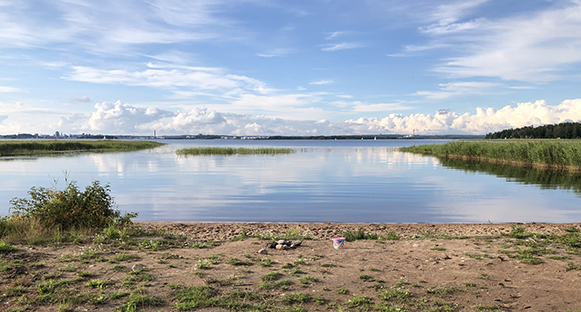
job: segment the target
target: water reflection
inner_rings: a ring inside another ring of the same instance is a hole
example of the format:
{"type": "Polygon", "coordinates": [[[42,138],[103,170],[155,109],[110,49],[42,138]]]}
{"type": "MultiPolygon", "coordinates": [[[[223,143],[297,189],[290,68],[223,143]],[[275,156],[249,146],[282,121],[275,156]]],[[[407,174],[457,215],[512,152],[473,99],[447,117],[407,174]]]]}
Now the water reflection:
{"type": "Polygon", "coordinates": [[[112,194],[120,210],[140,212],[138,220],[151,221],[342,222],[471,222],[534,221],[567,222],[581,219],[579,208],[580,176],[515,167],[437,158],[401,152],[393,148],[418,143],[413,141],[394,141],[324,142],[290,141],[248,142],[218,140],[214,141],[172,141],[169,145],[149,151],[109,154],[82,154],[71,157],[59,157],[21,158],[0,162],[0,214],[8,214],[8,201],[14,197],[24,197],[32,185],[49,187],[54,177],[62,177],[64,170],[82,186],[97,180],[111,185],[112,194]],[[176,149],[194,146],[265,147],[282,147],[297,148],[297,154],[266,156],[176,156],[176,149]]]}
{"type": "Polygon", "coordinates": [[[560,189],[571,190],[581,197],[581,174],[567,171],[555,170],[544,170],[528,167],[514,166],[494,163],[469,160],[454,159],[442,157],[438,157],[439,161],[444,167],[462,170],[466,172],[478,172],[490,174],[505,178],[510,182],[515,182],[527,185],[535,185],[543,189],[560,189]]]}

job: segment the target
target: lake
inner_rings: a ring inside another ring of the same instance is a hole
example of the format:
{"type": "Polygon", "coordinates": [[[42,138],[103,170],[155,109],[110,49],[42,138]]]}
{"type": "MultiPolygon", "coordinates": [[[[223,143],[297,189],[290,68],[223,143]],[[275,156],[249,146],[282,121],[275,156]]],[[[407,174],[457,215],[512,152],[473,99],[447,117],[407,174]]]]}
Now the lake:
{"type": "Polygon", "coordinates": [[[0,160],[0,214],[9,214],[9,200],[15,197],[25,197],[31,186],[49,187],[58,179],[57,186],[63,187],[65,172],[83,188],[94,180],[110,184],[115,201],[122,212],[139,212],[138,221],[263,222],[429,223],[546,222],[579,222],[581,218],[581,178],[579,174],[546,171],[444,159],[400,152],[394,148],[411,145],[445,143],[438,140],[261,141],[243,140],[160,140],[168,145],[153,150],[125,153],[81,154],[64,156],[8,158],[0,160]],[[289,147],[298,150],[294,154],[267,156],[176,156],[176,149],[195,146],[268,147],[289,147]]]}

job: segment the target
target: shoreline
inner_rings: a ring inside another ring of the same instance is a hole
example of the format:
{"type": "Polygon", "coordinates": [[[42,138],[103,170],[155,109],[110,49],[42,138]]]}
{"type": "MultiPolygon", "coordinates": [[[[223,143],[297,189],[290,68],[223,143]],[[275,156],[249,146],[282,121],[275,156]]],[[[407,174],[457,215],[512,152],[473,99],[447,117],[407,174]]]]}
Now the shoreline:
{"type": "Polygon", "coordinates": [[[199,240],[209,240],[228,241],[240,235],[245,231],[248,236],[283,235],[291,233],[315,239],[329,239],[342,236],[347,230],[352,232],[362,229],[367,233],[372,233],[383,235],[393,232],[403,239],[409,239],[419,235],[428,236],[452,237],[463,236],[473,237],[492,236],[500,236],[510,233],[514,227],[525,227],[526,231],[543,234],[552,234],[562,235],[571,227],[581,228],[581,222],[559,223],[540,223],[536,222],[526,223],[515,222],[511,223],[333,223],[329,222],[325,223],[287,222],[276,223],[240,222],[165,222],[139,221],[134,223],[148,230],[156,229],[180,235],[190,236],[199,240]]]}

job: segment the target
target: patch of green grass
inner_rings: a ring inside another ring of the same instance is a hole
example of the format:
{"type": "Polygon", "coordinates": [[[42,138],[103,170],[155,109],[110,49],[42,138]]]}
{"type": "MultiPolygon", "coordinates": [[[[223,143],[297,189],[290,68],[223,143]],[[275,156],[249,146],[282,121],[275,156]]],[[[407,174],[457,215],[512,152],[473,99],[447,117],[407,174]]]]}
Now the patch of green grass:
{"type": "Polygon", "coordinates": [[[4,242],[1,242],[0,240],[0,253],[11,253],[17,251],[18,249],[4,242]]]}
{"type": "Polygon", "coordinates": [[[545,262],[540,258],[536,256],[548,254],[553,254],[557,253],[553,250],[542,248],[531,248],[529,249],[523,249],[525,250],[517,249],[512,251],[508,250],[500,250],[499,253],[505,253],[508,257],[517,259],[526,264],[536,265],[545,262]]]}
{"type": "Polygon", "coordinates": [[[240,260],[236,258],[230,258],[226,263],[231,265],[238,266],[248,266],[253,265],[253,263],[249,261],[246,261],[240,260]]]}
{"type": "Polygon", "coordinates": [[[328,262],[326,263],[321,264],[321,267],[329,268],[338,266],[330,262],[328,262]]]}
{"type": "Polygon", "coordinates": [[[378,297],[383,300],[390,301],[398,302],[402,303],[406,303],[413,295],[409,290],[401,288],[397,288],[391,287],[390,289],[386,289],[381,291],[378,293],[378,297]]]}
{"type": "Polygon", "coordinates": [[[43,141],[26,141],[17,140],[13,141],[6,141],[0,142],[0,157],[11,156],[22,156],[39,155],[60,153],[68,151],[75,152],[97,152],[132,151],[146,149],[150,149],[165,145],[162,143],[151,141],[127,141],[107,140],[85,141],[78,141],[74,140],[60,141],[49,140],[43,141]]]}
{"type": "Polygon", "coordinates": [[[110,300],[116,300],[124,297],[129,296],[129,293],[125,292],[115,292],[110,294],[109,297],[110,300]]]}
{"type": "Polygon", "coordinates": [[[372,279],[372,277],[366,274],[361,274],[357,277],[360,279],[367,281],[371,279],[372,279]]]}
{"type": "Polygon", "coordinates": [[[300,304],[308,302],[312,300],[312,298],[310,295],[302,293],[291,293],[286,295],[282,298],[282,302],[288,305],[295,304],[300,304]]]}
{"type": "Polygon", "coordinates": [[[446,286],[438,288],[434,287],[429,287],[426,289],[426,293],[434,295],[434,296],[443,297],[449,296],[462,290],[457,287],[451,286],[446,286]]]}
{"type": "Polygon", "coordinates": [[[353,298],[349,299],[346,300],[346,304],[351,308],[361,307],[372,304],[373,302],[371,298],[367,296],[364,296],[354,295],[353,298]]]}
{"type": "Polygon", "coordinates": [[[121,265],[117,264],[115,265],[110,269],[116,272],[128,272],[130,269],[128,267],[121,265]]]}
{"type": "Polygon", "coordinates": [[[11,260],[7,259],[0,259],[0,272],[7,272],[12,270],[22,265],[22,260],[18,259],[11,260]]]}
{"type": "Polygon", "coordinates": [[[94,276],[94,274],[90,272],[84,271],[78,271],[77,273],[77,277],[78,276],[82,278],[89,278],[94,276]]]}
{"type": "Polygon", "coordinates": [[[114,310],[118,312],[137,311],[138,308],[160,306],[164,304],[163,299],[156,297],[152,295],[140,294],[134,294],[129,297],[130,298],[114,310]]]}
{"type": "Polygon", "coordinates": [[[155,251],[164,250],[170,248],[172,244],[168,241],[164,239],[151,239],[147,238],[138,243],[138,247],[140,250],[143,249],[155,251]]]}
{"type": "Polygon", "coordinates": [[[308,264],[304,258],[298,258],[300,259],[296,259],[292,262],[296,265],[306,265],[308,264]]]}
{"type": "Polygon", "coordinates": [[[260,259],[260,260],[259,264],[264,267],[268,267],[275,262],[271,259],[269,258],[263,258],[265,259],[260,259]]]}
{"type": "Polygon", "coordinates": [[[272,271],[262,276],[261,275],[261,280],[264,281],[272,281],[280,279],[283,275],[283,274],[277,271],[272,271]]]}
{"type": "Polygon", "coordinates": [[[344,238],[345,237],[346,242],[352,242],[358,240],[377,240],[379,239],[379,235],[375,233],[366,233],[364,229],[362,228],[358,228],[357,230],[353,231],[349,230],[343,233],[344,238]]]}
{"type": "Polygon", "coordinates": [[[399,281],[394,284],[394,285],[396,288],[400,288],[406,286],[406,285],[410,285],[410,281],[409,283],[406,279],[402,278],[399,281]]]}
{"type": "Polygon", "coordinates": [[[222,280],[214,278],[207,278],[209,279],[205,279],[204,282],[209,285],[217,285],[223,287],[227,286],[231,286],[233,283],[232,279],[228,279],[222,280]]]}
{"type": "Polygon", "coordinates": [[[291,263],[287,263],[285,264],[280,268],[285,269],[289,269],[294,267],[295,266],[291,263]]]}
{"type": "Polygon", "coordinates": [[[581,270],[581,264],[576,265],[572,262],[568,262],[567,264],[566,271],[577,270],[581,270]]]}
{"type": "Polygon", "coordinates": [[[113,259],[113,261],[120,262],[127,262],[138,261],[142,259],[139,256],[127,254],[116,254],[113,259]]]}
{"type": "Polygon", "coordinates": [[[305,274],[307,273],[303,271],[299,268],[295,268],[291,270],[289,274],[293,276],[299,276],[301,274],[305,274]]]}
{"type": "Polygon", "coordinates": [[[297,280],[303,284],[306,284],[318,282],[318,279],[314,277],[310,276],[302,276],[304,277],[299,277],[297,280]]]}
{"type": "Polygon", "coordinates": [[[394,231],[393,230],[389,232],[385,235],[385,239],[388,240],[399,240],[400,238],[398,234],[394,231]]]}
{"type": "Polygon", "coordinates": [[[475,254],[465,253],[465,255],[476,260],[482,260],[484,258],[491,258],[488,254],[484,253],[479,254],[475,254]]]}
{"type": "Polygon", "coordinates": [[[443,247],[439,247],[437,246],[432,248],[431,249],[431,250],[438,251],[444,251],[447,249],[443,247]]]}
{"type": "Polygon", "coordinates": [[[288,280],[283,280],[281,281],[260,283],[257,288],[260,290],[265,290],[280,289],[285,290],[289,288],[292,284],[292,282],[288,280]]]}

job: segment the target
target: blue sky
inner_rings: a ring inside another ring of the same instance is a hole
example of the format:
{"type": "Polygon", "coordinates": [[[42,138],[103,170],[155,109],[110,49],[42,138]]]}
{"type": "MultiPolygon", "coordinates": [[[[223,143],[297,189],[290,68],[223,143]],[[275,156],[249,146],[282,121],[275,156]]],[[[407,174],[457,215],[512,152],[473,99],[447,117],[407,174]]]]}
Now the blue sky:
{"type": "Polygon", "coordinates": [[[150,134],[155,130],[160,134],[205,133],[251,135],[290,135],[396,133],[440,134],[447,133],[481,134],[506,128],[581,120],[581,0],[541,0],[385,1],[334,1],[205,0],[195,1],[159,0],[85,1],[81,0],[43,1],[0,0],[0,134],[21,133],[81,133],[150,134]]]}

